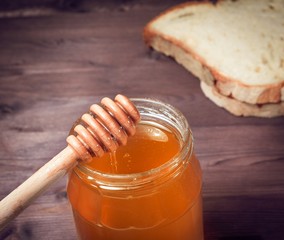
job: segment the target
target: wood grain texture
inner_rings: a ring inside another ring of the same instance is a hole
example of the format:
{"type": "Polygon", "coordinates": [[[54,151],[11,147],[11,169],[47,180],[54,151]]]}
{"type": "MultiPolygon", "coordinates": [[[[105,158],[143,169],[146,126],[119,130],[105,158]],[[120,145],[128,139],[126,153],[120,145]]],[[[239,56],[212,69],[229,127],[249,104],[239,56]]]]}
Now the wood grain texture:
{"type": "MultiPolygon", "coordinates": [[[[204,182],[204,215],[205,237],[210,240],[249,239],[266,240],[283,239],[284,232],[284,118],[265,119],[236,117],[219,108],[203,96],[198,80],[171,59],[146,48],[142,39],[142,29],[148,21],[170,5],[168,1],[166,5],[132,4],[122,10],[114,8],[81,12],[58,12],[50,15],[24,18],[10,18],[0,19],[0,191],[1,199],[66,146],[65,139],[74,121],[84,113],[92,103],[97,102],[104,96],[114,97],[119,92],[131,97],[156,97],[179,108],[189,120],[195,139],[195,151],[202,165],[204,182]]],[[[66,195],[66,177],[54,185],[28,208],[0,234],[0,239],[77,239],[71,212],[66,195]]]]}

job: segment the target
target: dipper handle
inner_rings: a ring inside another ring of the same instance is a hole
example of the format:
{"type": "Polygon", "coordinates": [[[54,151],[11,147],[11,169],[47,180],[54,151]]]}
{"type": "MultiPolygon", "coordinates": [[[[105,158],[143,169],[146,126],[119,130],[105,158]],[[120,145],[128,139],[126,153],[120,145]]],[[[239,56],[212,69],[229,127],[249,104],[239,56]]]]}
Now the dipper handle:
{"type": "Polygon", "coordinates": [[[117,95],[114,101],[108,98],[103,98],[101,102],[102,106],[95,104],[90,107],[90,112],[83,115],[80,120],[74,126],[71,130],[72,134],[67,137],[68,146],[43,166],[29,178],[14,190],[0,202],[0,231],[35,199],[54,182],[67,173],[67,171],[76,165],[80,161],[90,161],[95,156],[101,157],[104,153],[116,150],[119,145],[125,145],[127,141],[127,137],[135,134],[135,127],[140,118],[140,114],[132,102],[126,97],[122,95],[117,95]]]}
{"type": "Polygon", "coordinates": [[[20,185],[7,196],[0,202],[0,231],[12,220],[27,207],[29,206],[31,202],[35,199],[43,192],[54,182],[66,173],[71,167],[76,165],[76,161],[77,155],[71,147],[68,146],[43,166],[36,172],[24,182],[20,185]]]}

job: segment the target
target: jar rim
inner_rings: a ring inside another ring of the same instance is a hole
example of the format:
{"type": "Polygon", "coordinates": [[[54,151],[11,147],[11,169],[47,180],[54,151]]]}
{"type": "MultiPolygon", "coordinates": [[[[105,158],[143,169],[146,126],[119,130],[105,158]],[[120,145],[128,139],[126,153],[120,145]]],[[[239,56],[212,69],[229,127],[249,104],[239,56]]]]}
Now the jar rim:
{"type": "Polygon", "coordinates": [[[173,174],[180,166],[184,165],[191,156],[193,151],[193,137],[187,120],[183,114],[178,109],[171,105],[160,100],[152,98],[131,98],[130,100],[134,103],[141,115],[142,123],[146,119],[160,121],[169,125],[175,129],[179,135],[181,147],[178,153],[166,162],[159,166],[142,172],[124,174],[108,173],[103,172],[92,169],[80,163],[74,168],[76,173],[82,177],[86,178],[89,181],[100,188],[109,190],[136,189],[141,187],[157,179],[165,179],[169,174],[173,174]],[[79,174],[76,170],[80,170],[79,174]]]}

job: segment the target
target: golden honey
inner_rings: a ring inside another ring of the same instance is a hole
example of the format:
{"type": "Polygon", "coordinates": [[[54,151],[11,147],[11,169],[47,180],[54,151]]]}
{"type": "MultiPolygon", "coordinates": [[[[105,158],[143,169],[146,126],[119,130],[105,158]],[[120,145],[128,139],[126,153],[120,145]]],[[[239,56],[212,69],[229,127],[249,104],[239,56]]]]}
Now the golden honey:
{"type": "Polygon", "coordinates": [[[117,152],[106,154],[101,158],[94,158],[91,162],[77,165],[70,174],[67,192],[72,207],[78,234],[80,239],[115,240],[203,240],[203,232],[201,188],[201,171],[199,163],[193,152],[192,136],[185,119],[180,112],[172,107],[158,101],[138,99],[134,101],[141,114],[142,119],[137,128],[136,134],[129,138],[126,146],[119,147],[117,152]]]}

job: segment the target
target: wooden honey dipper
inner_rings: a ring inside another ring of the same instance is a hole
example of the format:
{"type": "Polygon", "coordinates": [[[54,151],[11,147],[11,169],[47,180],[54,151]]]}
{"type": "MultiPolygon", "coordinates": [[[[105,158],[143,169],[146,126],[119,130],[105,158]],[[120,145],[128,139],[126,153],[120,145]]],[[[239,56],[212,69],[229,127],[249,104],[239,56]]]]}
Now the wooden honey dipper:
{"type": "Polygon", "coordinates": [[[68,144],[66,148],[49,161],[29,178],[14,190],[0,202],[0,230],[2,229],[23,210],[50,185],[62,176],[66,174],[68,170],[76,165],[80,161],[90,161],[94,155],[100,157],[106,152],[110,152],[116,150],[119,145],[125,145],[127,142],[127,137],[132,136],[135,132],[135,127],[140,118],[140,114],[132,102],[126,97],[120,94],[116,96],[114,101],[108,98],[103,98],[101,101],[102,106],[95,104],[90,107],[90,112],[83,115],[78,123],[74,125],[72,135],[69,135],[66,140],[68,144]]]}

